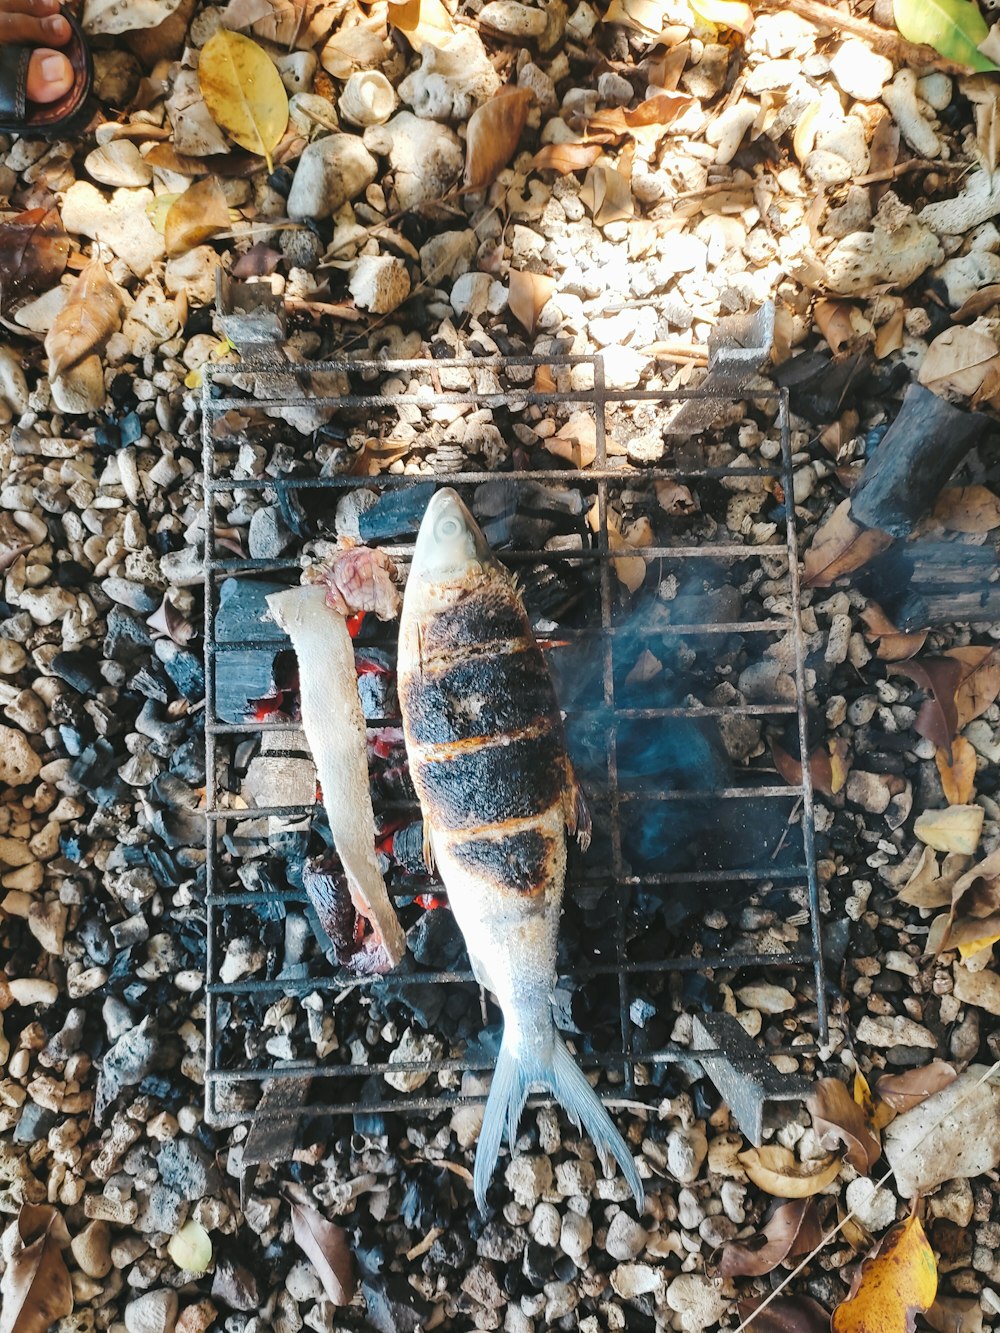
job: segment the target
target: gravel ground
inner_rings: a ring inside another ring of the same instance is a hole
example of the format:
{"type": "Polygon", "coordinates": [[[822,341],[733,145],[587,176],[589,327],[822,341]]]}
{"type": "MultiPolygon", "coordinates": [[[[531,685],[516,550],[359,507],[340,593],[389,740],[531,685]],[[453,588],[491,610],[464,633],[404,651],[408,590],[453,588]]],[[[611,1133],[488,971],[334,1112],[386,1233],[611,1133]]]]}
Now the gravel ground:
{"type": "MultiPolygon", "coordinates": [[[[766,1289],[766,1281],[716,1277],[719,1247],[754,1230],[768,1203],[735,1156],[744,1142],[710,1085],[671,1066],[648,1103],[617,1114],[647,1179],[647,1212],[637,1218],[619,1179],[603,1180],[591,1146],[548,1107],[525,1114],[517,1157],[501,1160],[486,1219],[474,1214],[468,1182],[477,1112],[309,1121],[292,1163],[261,1166],[241,1203],[242,1128],[214,1132],[204,1121],[204,883],[200,547],[203,535],[198,372],[209,357],[227,357],[210,305],[217,268],[260,277],[290,299],[293,356],[604,352],[612,386],[683,387],[700,381],[703,345],[719,317],[777,300],[779,362],[834,346],[839,358],[793,383],[794,507],[803,544],[848,492],[938,333],[970,324],[995,347],[1000,320],[1000,189],[983,169],[976,117],[991,87],[932,68],[911,71],[852,36],[830,36],[790,12],[760,12],[747,38],[696,19],[680,0],[654,9],[669,38],[658,47],[645,6],[616,6],[632,26],[605,21],[592,6],[463,5],[462,60],[438,72],[373,10],[369,29],[316,5],[316,50],[273,51],[294,107],[274,173],[218,170],[235,233],[168,252],[146,205],[191,183],[190,156],[228,147],[207,133],[191,71],[225,11],[185,2],[161,30],[98,36],[100,122],[80,143],[1,142],[0,183],[10,210],[58,209],[75,264],[65,279],[33,275],[4,312],[11,341],[0,349],[0,711],[0,958],[0,1213],[47,1201],[66,1219],[75,1310],[57,1329],[168,1333],[427,1328],[703,1329],[734,1322],[736,1295],[766,1289]],[[476,106],[512,80],[535,93],[517,154],[487,191],[440,200],[462,169],[464,128],[476,106]],[[93,353],[51,379],[42,343],[84,261],[98,254],[121,294],[121,317],[93,353]],[[635,106],[659,88],[691,95],[672,124],[612,135],[597,166],[561,175],[531,163],[541,145],[571,142],[598,110],[635,106]],[[336,1309],[292,1238],[292,1204],[309,1204],[345,1227],[362,1281],[351,1305],[336,1309]],[[213,1267],[201,1276],[177,1267],[166,1246],[189,1218],[211,1234],[213,1267]],[[513,272],[555,279],[532,332],[509,308],[513,272]],[[842,299],[835,330],[816,295],[842,299]]],[[[943,1060],[992,1063],[1000,1002],[985,959],[924,953],[934,911],[897,898],[917,863],[916,818],[946,805],[932,743],[913,731],[924,692],[877,657],[862,592],[847,584],[804,592],[810,704],[817,743],[839,742],[852,765],[845,785],[817,802],[818,853],[828,927],[831,1036],[820,1056],[784,1060],[808,1074],[877,1075],[943,1060]]],[[[943,1185],[926,1204],[944,1295],[973,1298],[966,1328],[997,1326],[1000,1305],[1000,1213],[995,1172],[943,1185]]],[[[830,1224],[847,1203],[857,1218],[792,1285],[830,1310],[846,1293],[849,1267],[910,1203],[887,1187],[874,1190],[847,1164],[827,1191],[830,1224]]],[[[548,449],[551,422],[525,416],[509,437],[488,419],[423,439],[400,414],[396,467],[445,474],[473,460],[494,468],[548,449]]],[[[774,1048],[809,1030],[816,1003],[808,978],[715,971],[711,994],[774,1048]]],[[[994,702],[963,731],[975,755],[981,856],[1000,841],[1000,710],[994,702]]],[[[775,955],[794,947],[803,919],[752,901],[735,920],[716,904],[690,924],[705,939],[764,941],[775,955]]],[[[297,1020],[318,1051],[355,1036],[325,1015],[274,1005],[263,1020],[270,1055],[286,1057],[297,1020]]],[[[759,404],[744,404],[711,439],[729,458],[774,459],[776,436],[759,404]]],[[[228,538],[253,554],[274,555],[281,528],[254,496],[230,513],[228,538]]],[[[399,1004],[375,1001],[368,1048],[424,1050],[427,1042],[399,1004]]],[[[692,987],[647,996],[663,1036],[685,1044],[703,993],[692,987]]],[[[626,461],[641,467],[662,455],[660,427],[634,411],[616,422],[626,461]]],[[[779,500],[765,491],[739,509],[729,495],[716,521],[751,540],[779,500]]],[[[935,627],[922,653],[995,641],[991,622],[935,627]]],[[[962,466],[961,485],[996,482],[996,448],[990,435],[962,466]]],[[[231,952],[234,979],[260,971],[264,946],[250,931],[231,952]]],[[[806,1158],[822,1152],[804,1111],[777,1135],[806,1158]]],[[[303,457],[321,420],[308,408],[287,438],[303,457]]],[[[256,476],[263,464],[232,421],[235,463],[256,476]]],[[[761,731],[746,739],[744,760],[773,772],[761,731]]]]}

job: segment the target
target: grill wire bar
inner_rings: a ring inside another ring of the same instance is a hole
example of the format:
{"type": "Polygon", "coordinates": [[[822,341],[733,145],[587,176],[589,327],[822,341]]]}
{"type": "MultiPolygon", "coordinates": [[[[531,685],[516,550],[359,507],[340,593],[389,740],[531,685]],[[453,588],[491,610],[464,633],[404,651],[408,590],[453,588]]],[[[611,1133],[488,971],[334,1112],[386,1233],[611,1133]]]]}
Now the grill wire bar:
{"type": "MultiPolygon", "coordinates": [[[[304,890],[233,888],[231,872],[239,860],[223,856],[225,835],[247,821],[303,822],[318,809],[314,804],[240,805],[224,787],[231,753],[220,748],[285,735],[301,747],[301,726],[294,721],[219,718],[217,682],[234,650],[274,654],[290,645],[271,638],[222,642],[215,631],[224,580],[264,575],[289,584],[298,582],[299,558],[256,559],[230,553],[218,540],[219,507],[238,503],[239,493],[282,498],[320,493],[331,509],[350,490],[361,486],[377,492],[431,482],[467,489],[488,482],[576,485],[596,504],[598,522],[591,547],[555,551],[531,547],[496,552],[509,566],[597,567],[600,624],[557,628],[560,641],[598,640],[601,659],[601,700],[595,712],[608,718],[606,783],[585,783],[588,799],[610,812],[609,893],[616,904],[613,954],[559,971],[576,984],[602,977],[613,990],[620,1046],[579,1056],[582,1067],[603,1072],[598,1089],[607,1102],[657,1099],[656,1067],[718,1054],[667,1040],[637,1050],[637,1029],[631,1015],[635,980],[706,973],[807,971],[810,977],[809,1033],[800,1031],[792,1045],[760,1051],[760,1055],[807,1054],[828,1037],[820,910],[814,839],[813,793],[808,763],[797,786],[776,781],[683,790],[622,787],[619,780],[618,722],[746,718],[795,723],[802,756],[808,753],[805,645],[802,628],[787,394],[758,379],[744,392],[607,389],[601,356],[522,356],[469,360],[354,360],[281,367],[245,359],[234,373],[252,378],[256,397],[234,395],[215,382],[234,367],[208,367],[203,390],[202,433],[205,508],[206,964],[206,1119],[216,1126],[231,1126],[251,1119],[261,1089],[275,1080],[313,1079],[310,1114],[442,1112],[467,1101],[458,1092],[462,1074],[489,1071],[494,1061],[479,1051],[416,1063],[380,1061],[354,1065],[346,1045],[322,1060],[273,1058],[259,1050],[237,1059],[243,1044],[228,1031],[241,1002],[265,1004],[314,997],[328,1014],[378,992],[380,984],[468,987],[476,983],[468,968],[413,971],[400,979],[362,978],[329,965],[321,975],[221,979],[229,914],[235,911],[270,913],[308,904],[304,890]],[[622,553],[608,536],[610,503],[622,486],[695,481],[738,484],[742,480],[780,484],[785,494],[783,539],[758,544],[731,542],[627,548],[626,555],[656,560],[784,560],[788,613],[757,620],[695,620],[656,626],[656,636],[671,639],[783,635],[793,643],[795,699],[716,705],[703,702],[640,708],[618,703],[615,646],[629,629],[615,621],[615,561],[622,553]],[[227,413],[266,410],[269,416],[305,405],[380,419],[412,404],[424,411],[449,404],[478,408],[508,406],[512,398],[521,407],[587,409],[595,415],[595,459],[589,468],[407,474],[235,477],[218,459],[217,425],[227,413]],[[626,922],[628,894],[674,887],[755,885],[777,887],[791,895],[788,911],[806,913],[806,946],[771,952],[702,948],[652,959],[630,958],[626,922]],[[754,802],[769,799],[789,802],[788,821],[780,844],[802,843],[791,864],[635,871],[623,840],[622,811],[634,802],[754,802]],[[617,406],[697,400],[724,408],[743,397],[777,404],[781,466],[717,466],[700,463],[690,454],[673,466],[633,468],[608,453],[607,412],[617,406]],[[336,374],[366,381],[444,371],[516,376],[508,396],[489,392],[350,393],[325,399],[308,391],[308,376],[336,374]],[[438,1077],[441,1093],[359,1094],[359,1084],[376,1076],[409,1072],[438,1077]],[[547,392],[521,387],[542,366],[555,374],[590,366],[594,387],[547,392]],[[302,393],[287,393],[294,372],[302,373],[302,393]]],[[[420,818],[414,802],[376,801],[376,813],[420,818]]],[[[379,543],[404,563],[413,549],[410,540],[379,543]]],[[[398,719],[368,719],[368,726],[398,725],[398,719]]],[[[567,903],[577,886],[567,880],[567,903]]]]}

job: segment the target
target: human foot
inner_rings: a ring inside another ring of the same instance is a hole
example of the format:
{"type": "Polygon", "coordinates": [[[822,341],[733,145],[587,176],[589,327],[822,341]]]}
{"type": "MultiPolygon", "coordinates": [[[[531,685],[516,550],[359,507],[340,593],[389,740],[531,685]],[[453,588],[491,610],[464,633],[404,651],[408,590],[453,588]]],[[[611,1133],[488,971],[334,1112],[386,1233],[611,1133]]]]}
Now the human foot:
{"type": "Polygon", "coordinates": [[[41,105],[57,101],[68,93],[74,82],[73,68],[67,57],[54,48],[69,41],[71,34],[70,24],[59,12],[59,0],[0,0],[0,46],[11,45],[34,47],[29,59],[25,88],[28,99],[41,105]]]}

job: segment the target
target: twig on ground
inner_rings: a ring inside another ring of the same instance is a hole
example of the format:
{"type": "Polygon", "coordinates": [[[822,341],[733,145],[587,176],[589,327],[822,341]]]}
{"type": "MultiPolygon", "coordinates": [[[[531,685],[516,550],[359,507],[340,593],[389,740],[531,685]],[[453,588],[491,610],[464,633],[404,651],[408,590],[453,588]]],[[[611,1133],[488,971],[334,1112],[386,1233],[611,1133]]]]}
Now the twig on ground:
{"type": "Polygon", "coordinates": [[[946,59],[929,46],[910,42],[898,33],[862,18],[857,17],[816,0],[766,0],[761,8],[775,8],[793,12],[808,21],[857,37],[881,53],[900,63],[921,68],[935,69],[953,75],[963,75],[971,72],[967,66],[946,59]]]}

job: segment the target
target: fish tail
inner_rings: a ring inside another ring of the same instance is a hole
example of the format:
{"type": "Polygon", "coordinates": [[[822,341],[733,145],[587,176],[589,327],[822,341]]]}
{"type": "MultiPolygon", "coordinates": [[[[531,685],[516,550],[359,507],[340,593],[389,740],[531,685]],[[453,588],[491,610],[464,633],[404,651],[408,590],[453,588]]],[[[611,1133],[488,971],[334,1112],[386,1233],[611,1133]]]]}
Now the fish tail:
{"type": "Polygon", "coordinates": [[[512,1152],[530,1086],[536,1082],[546,1085],[577,1127],[585,1130],[595,1145],[602,1163],[606,1168],[612,1158],[617,1161],[641,1211],[644,1206],[644,1187],[633,1157],[602,1102],[574,1060],[555,1027],[545,1056],[534,1055],[529,1066],[507,1042],[506,1030],[494,1073],[478,1143],[474,1171],[474,1194],[481,1212],[485,1212],[487,1190],[498,1160],[505,1127],[512,1152]]]}

